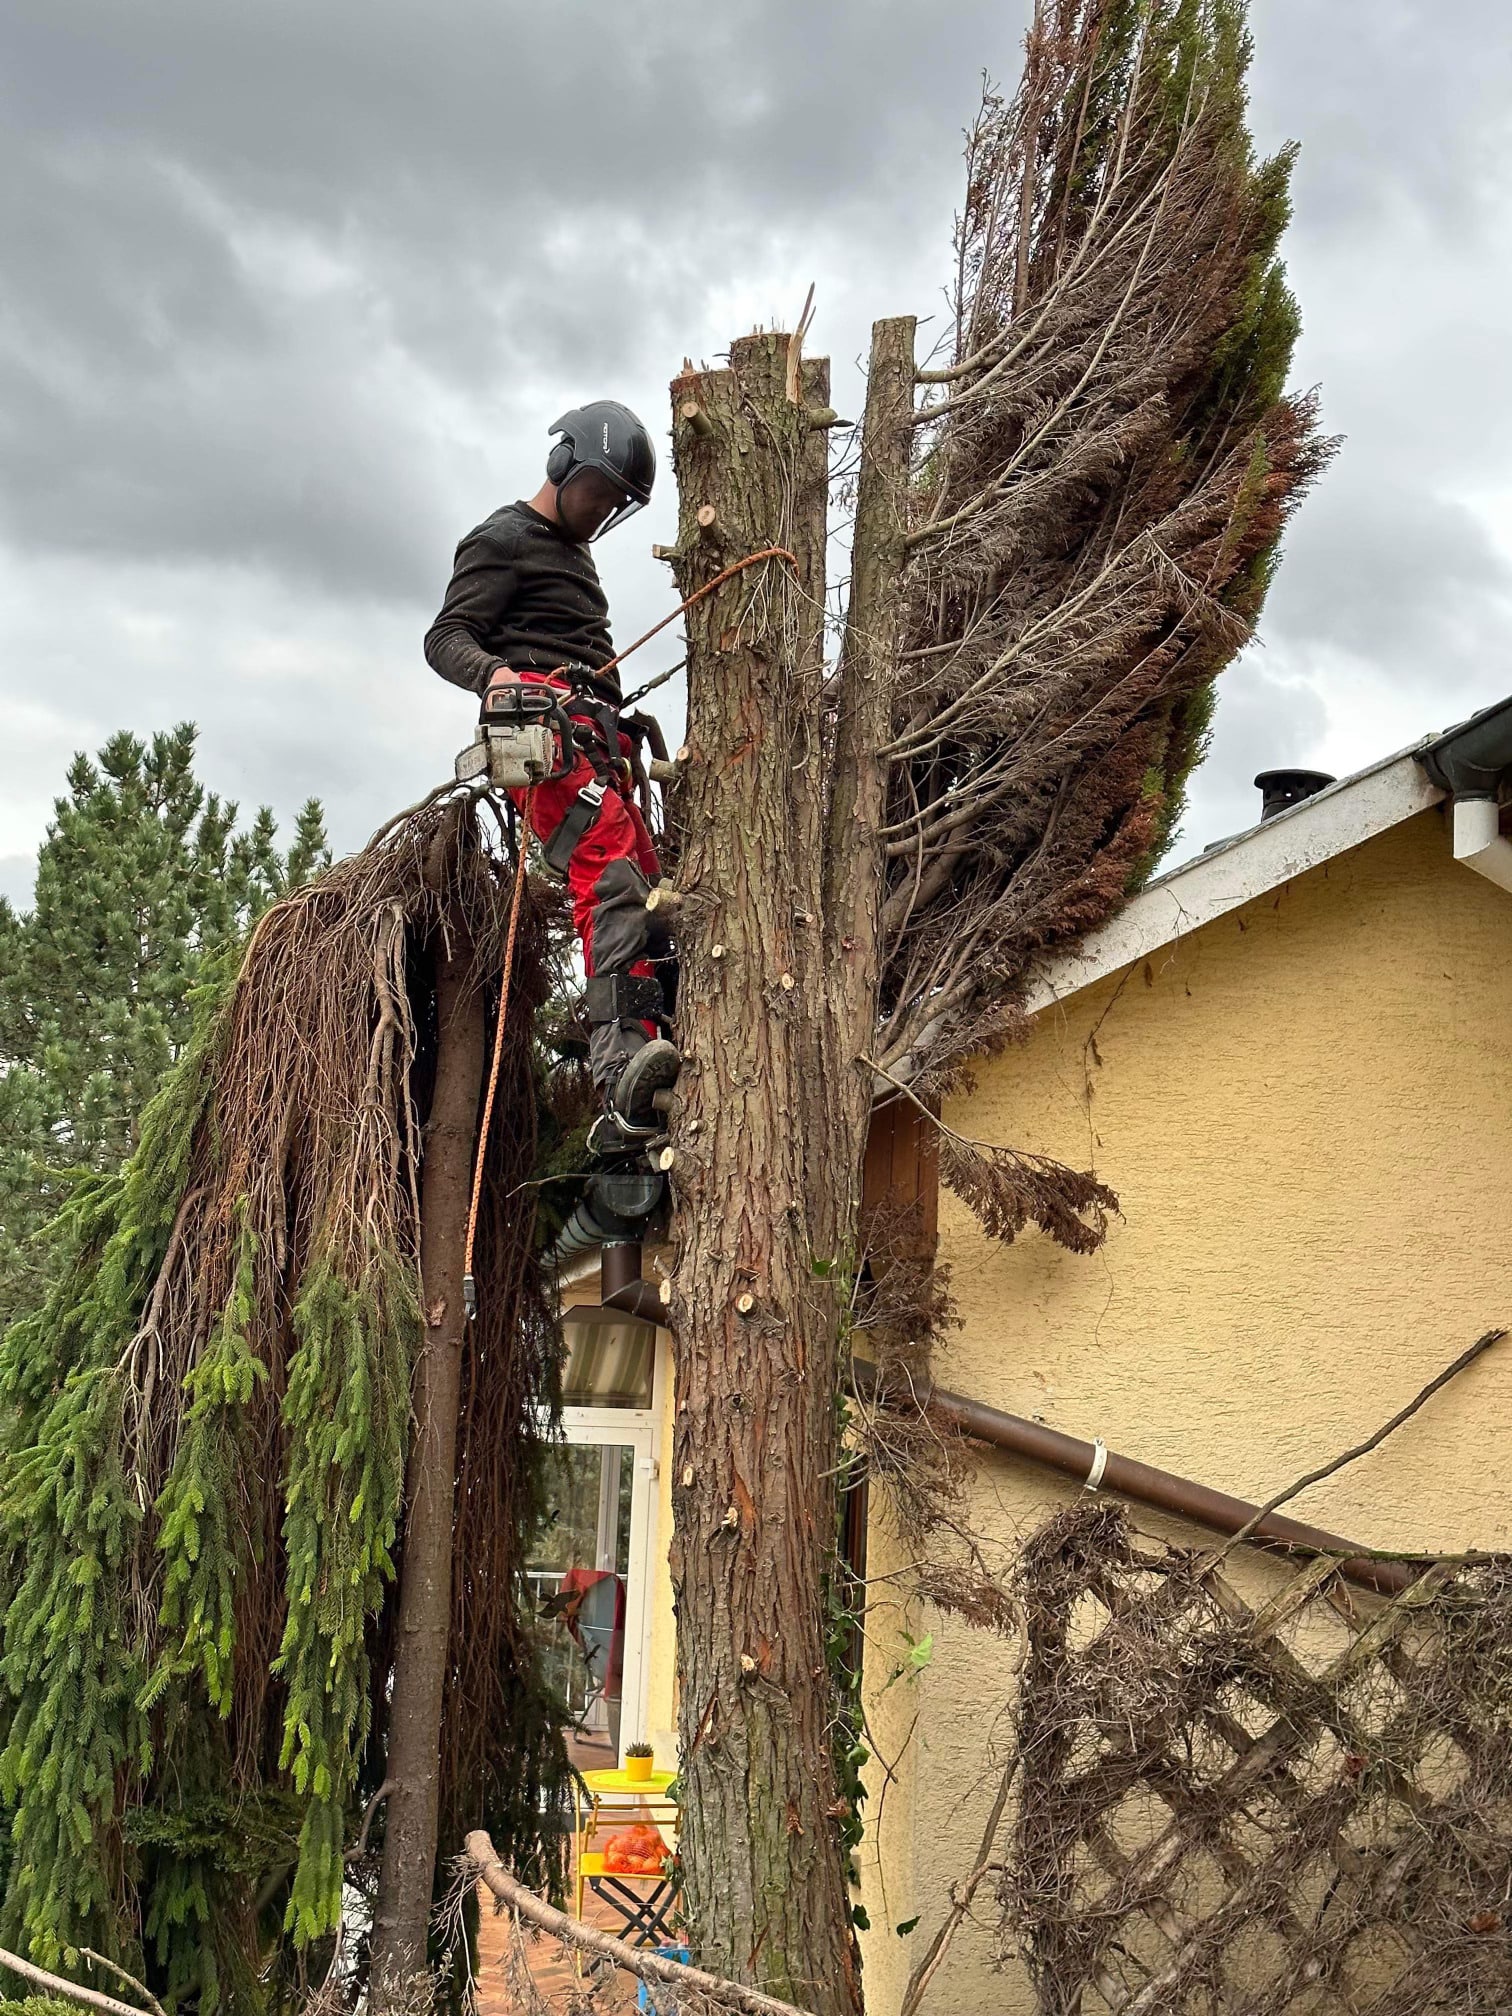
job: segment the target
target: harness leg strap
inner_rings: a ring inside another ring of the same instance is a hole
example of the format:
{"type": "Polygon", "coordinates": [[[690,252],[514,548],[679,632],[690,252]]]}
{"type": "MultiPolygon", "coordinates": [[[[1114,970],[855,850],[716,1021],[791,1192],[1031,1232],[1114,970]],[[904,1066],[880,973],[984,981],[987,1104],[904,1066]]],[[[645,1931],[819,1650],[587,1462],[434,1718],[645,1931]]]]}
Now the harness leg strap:
{"type": "Polygon", "coordinates": [[[545,865],[560,879],[565,879],[574,852],[585,834],[598,818],[602,812],[607,785],[596,779],[581,788],[543,850],[545,865]]]}
{"type": "Polygon", "coordinates": [[[662,1019],[666,1010],[661,983],[654,977],[618,973],[591,978],[587,981],[583,999],[589,1026],[599,1026],[624,1020],[644,1021],[662,1019]]]}

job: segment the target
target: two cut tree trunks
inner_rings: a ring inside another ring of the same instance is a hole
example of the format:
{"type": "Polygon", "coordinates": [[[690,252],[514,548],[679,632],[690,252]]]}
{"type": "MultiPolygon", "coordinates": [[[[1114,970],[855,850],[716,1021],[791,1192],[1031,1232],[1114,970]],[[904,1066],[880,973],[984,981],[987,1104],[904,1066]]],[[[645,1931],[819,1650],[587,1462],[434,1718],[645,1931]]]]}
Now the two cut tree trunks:
{"type": "MultiPolygon", "coordinates": [[[[866,693],[885,709],[891,679],[846,640],[852,708],[838,717],[824,671],[824,617],[828,476],[828,364],[790,364],[787,336],[757,334],[733,345],[728,369],[684,374],[672,387],[681,517],[673,564],[684,597],[738,559],[774,546],[786,554],[743,571],[688,612],[688,751],[673,810],[680,839],[680,1041],[686,1061],[671,1131],[676,1359],[672,1566],[677,1616],[684,1868],[694,1937],[703,1966],[830,2016],[860,2008],[835,1763],[838,1697],[826,1652],[835,1539],[841,1357],[854,1283],[861,1168],[873,1081],[866,1056],[876,987],[876,789],[866,765],[880,739],[864,710],[866,693]]],[[[912,390],[911,324],[879,324],[907,366],[905,399],[912,390]]]]}

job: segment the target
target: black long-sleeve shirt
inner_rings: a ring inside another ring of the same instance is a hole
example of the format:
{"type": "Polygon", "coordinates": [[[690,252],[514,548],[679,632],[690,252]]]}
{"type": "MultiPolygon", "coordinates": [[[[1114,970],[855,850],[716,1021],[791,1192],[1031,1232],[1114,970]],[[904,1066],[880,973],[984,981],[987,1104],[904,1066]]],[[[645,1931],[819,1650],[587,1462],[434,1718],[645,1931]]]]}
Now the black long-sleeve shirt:
{"type": "MultiPolygon", "coordinates": [[[[437,673],[458,686],[481,693],[497,666],[549,670],[568,661],[597,669],[614,656],[606,600],[589,547],[570,538],[528,504],[519,502],[501,508],[460,541],[444,603],[424,641],[425,659],[437,673]]],[[[612,671],[596,682],[606,700],[619,701],[621,689],[612,671]]]]}

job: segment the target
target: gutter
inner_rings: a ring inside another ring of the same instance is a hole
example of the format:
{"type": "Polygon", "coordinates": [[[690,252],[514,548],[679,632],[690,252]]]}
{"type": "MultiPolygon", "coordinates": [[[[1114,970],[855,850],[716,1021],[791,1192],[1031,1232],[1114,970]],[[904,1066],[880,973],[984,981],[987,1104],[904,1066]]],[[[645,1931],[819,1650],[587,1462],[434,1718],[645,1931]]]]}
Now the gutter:
{"type": "Polygon", "coordinates": [[[1417,757],[1431,780],[1451,796],[1453,807],[1454,858],[1506,891],[1512,892],[1512,841],[1501,834],[1499,796],[1512,774],[1512,701],[1510,697],[1486,709],[1427,744],[1417,757]]]}
{"type": "MultiPolygon", "coordinates": [[[[1229,1537],[1249,1527],[1260,1508],[1223,1492],[1108,1450],[1100,1439],[1090,1443],[928,1384],[910,1388],[908,1401],[972,1439],[1042,1465],[1092,1490],[1105,1490],[1229,1537]]],[[[1359,1544],[1325,1530],[1272,1512],[1245,1535],[1250,1544],[1276,1553],[1339,1557],[1340,1571],[1350,1580],[1380,1595],[1399,1595],[1425,1571],[1409,1563],[1371,1560],[1359,1553],[1359,1544]]],[[[601,1247],[601,1305],[671,1331],[668,1312],[655,1285],[642,1277],[642,1246],[624,1238],[601,1247]]],[[[880,1388],[875,1366],[853,1358],[850,1377],[859,1396],[885,1404],[891,1396],[880,1388]]]]}
{"type": "MultiPolygon", "coordinates": [[[[1092,1490],[1104,1490],[1231,1537],[1250,1526],[1259,1507],[1191,1480],[1110,1451],[1100,1439],[1090,1443],[927,1384],[912,1390],[909,1398],[936,1418],[975,1440],[1042,1465],[1092,1490]]],[[[1311,1556],[1339,1556],[1340,1571],[1350,1580],[1381,1595],[1399,1595],[1425,1571],[1408,1563],[1370,1560],[1355,1551],[1361,1545],[1325,1530],[1272,1512],[1245,1535],[1249,1543],[1268,1551],[1311,1556]]],[[[863,1397],[878,1396],[875,1367],[853,1360],[853,1379],[863,1397]]]]}

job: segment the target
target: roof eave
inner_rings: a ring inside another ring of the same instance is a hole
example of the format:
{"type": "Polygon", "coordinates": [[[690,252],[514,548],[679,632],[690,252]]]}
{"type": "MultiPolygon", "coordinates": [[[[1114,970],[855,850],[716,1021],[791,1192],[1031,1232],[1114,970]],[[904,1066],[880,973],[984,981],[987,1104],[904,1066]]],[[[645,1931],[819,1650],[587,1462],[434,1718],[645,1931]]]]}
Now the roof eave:
{"type": "Polygon", "coordinates": [[[1024,1006],[1032,1015],[1170,944],[1443,801],[1445,794],[1430,780],[1417,758],[1427,739],[1345,779],[1159,877],[1074,948],[1043,961],[1031,981],[1024,1006]]]}

